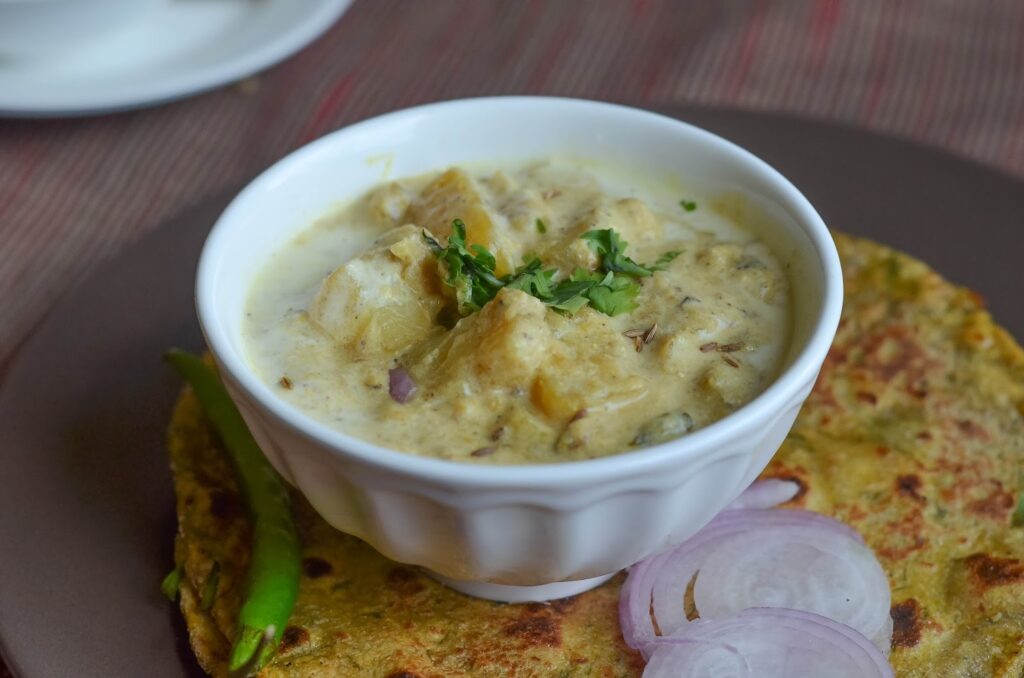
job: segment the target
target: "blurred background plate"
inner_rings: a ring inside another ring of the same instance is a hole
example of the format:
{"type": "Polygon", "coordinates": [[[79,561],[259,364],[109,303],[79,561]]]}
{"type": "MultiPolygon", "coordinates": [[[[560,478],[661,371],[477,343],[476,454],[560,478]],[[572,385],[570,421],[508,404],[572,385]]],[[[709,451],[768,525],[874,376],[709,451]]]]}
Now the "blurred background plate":
{"type": "MultiPolygon", "coordinates": [[[[192,287],[197,256],[204,237],[232,195],[225,194],[186,211],[124,253],[64,298],[17,354],[0,392],[0,466],[4,471],[0,505],[0,648],[14,673],[21,678],[139,676],[166,678],[201,675],[187,645],[177,611],[160,595],[159,582],[172,566],[174,502],[163,435],[179,383],[159,361],[165,347],[202,348],[192,303],[192,287]]],[[[1020,337],[1024,336],[1024,307],[1019,302],[1024,276],[1019,260],[1024,183],[996,171],[938,151],[857,130],[790,118],[750,113],[675,108],[665,112],[716,132],[754,151],[793,180],[834,228],[867,236],[925,259],[949,279],[976,289],[988,299],[996,320],[1020,337]]]]}
{"type": "Polygon", "coordinates": [[[78,116],[142,107],[188,96],[252,75],[294,54],[328,30],[349,6],[352,0],[163,0],[144,16],[78,49],[37,59],[0,59],[0,114],[12,117],[47,116],[78,116]]]}

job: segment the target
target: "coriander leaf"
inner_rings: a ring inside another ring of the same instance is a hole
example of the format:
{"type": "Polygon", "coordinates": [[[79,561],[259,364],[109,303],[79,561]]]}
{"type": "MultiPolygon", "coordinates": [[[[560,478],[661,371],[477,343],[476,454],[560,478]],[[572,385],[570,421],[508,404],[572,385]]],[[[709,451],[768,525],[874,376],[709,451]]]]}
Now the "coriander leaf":
{"type": "Polygon", "coordinates": [[[170,572],[161,582],[161,590],[165,597],[172,602],[176,601],[178,596],[182,578],[184,574],[183,569],[179,566],[170,572]]]}
{"type": "Polygon", "coordinates": [[[545,223],[541,218],[537,218],[535,221],[536,230],[541,234],[545,234],[547,231],[547,227],[545,223]]]}
{"type": "Polygon", "coordinates": [[[665,253],[660,257],[656,261],[650,268],[654,271],[660,271],[665,269],[669,263],[670,263],[679,256],[682,252],[673,250],[665,253]]]}
{"type": "Polygon", "coordinates": [[[607,315],[612,316],[632,311],[637,307],[637,303],[634,301],[640,290],[640,285],[634,280],[628,277],[609,273],[605,280],[589,289],[586,295],[595,309],[607,315]]]}
{"type": "Polygon", "coordinates": [[[423,235],[425,242],[448,272],[445,282],[456,290],[456,297],[461,315],[468,315],[478,310],[495,296],[505,284],[493,274],[497,260],[483,245],[475,244],[466,249],[466,226],[461,220],[457,219],[452,221],[452,231],[448,238],[447,246],[443,247],[424,230],[423,235]]]}
{"type": "Polygon", "coordinates": [[[540,260],[533,257],[527,264],[516,271],[516,273],[505,278],[505,286],[523,291],[542,300],[549,298],[551,294],[551,281],[557,271],[553,269],[543,270],[540,260]]]}
{"type": "Polygon", "coordinates": [[[484,246],[477,244],[473,244],[470,249],[474,256],[474,260],[478,263],[485,269],[494,272],[496,265],[496,258],[484,246]]]}
{"type": "Polygon", "coordinates": [[[556,309],[565,311],[572,314],[578,311],[588,303],[588,299],[584,294],[596,284],[592,281],[587,280],[579,281],[570,279],[561,281],[552,288],[550,297],[543,300],[546,304],[556,309]]]}
{"type": "Polygon", "coordinates": [[[681,200],[679,205],[687,212],[691,212],[697,210],[697,203],[693,201],[681,200]]]}
{"type": "Polygon", "coordinates": [[[581,236],[595,252],[599,255],[601,268],[607,271],[619,272],[635,277],[646,277],[652,275],[653,271],[649,268],[639,264],[628,257],[624,253],[628,243],[622,240],[617,232],[612,229],[600,229],[586,232],[581,236]]]}

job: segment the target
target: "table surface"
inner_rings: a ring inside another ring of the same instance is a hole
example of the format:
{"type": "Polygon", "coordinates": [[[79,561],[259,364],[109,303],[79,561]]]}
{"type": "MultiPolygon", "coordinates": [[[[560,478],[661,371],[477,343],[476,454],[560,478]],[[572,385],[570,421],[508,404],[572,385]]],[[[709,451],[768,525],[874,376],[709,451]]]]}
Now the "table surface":
{"type": "Polygon", "coordinates": [[[254,78],[188,100],[153,109],[84,119],[0,121],[0,371],[55,300],[96,266],[188,206],[246,180],[289,151],[335,128],[382,112],[436,100],[495,94],[549,94],[620,101],[643,106],[666,104],[711,105],[791,113],[854,125],[923,142],[1024,175],[1024,7],[1019,0],[699,0],[684,3],[673,0],[505,0],[358,0],[340,22],[321,39],[290,60],[254,78]]]}

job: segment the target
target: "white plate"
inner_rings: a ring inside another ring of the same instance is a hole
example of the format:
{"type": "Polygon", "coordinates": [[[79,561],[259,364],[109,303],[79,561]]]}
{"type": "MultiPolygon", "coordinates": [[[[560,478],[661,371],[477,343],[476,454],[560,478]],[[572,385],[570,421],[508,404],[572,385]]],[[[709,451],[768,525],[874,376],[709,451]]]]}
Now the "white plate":
{"type": "Polygon", "coordinates": [[[74,52],[37,60],[0,60],[0,115],[16,117],[88,115],[151,105],[191,95],[249,76],[290,56],[324,33],[348,7],[352,0],[165,0],[142,18],[74,52]]]}

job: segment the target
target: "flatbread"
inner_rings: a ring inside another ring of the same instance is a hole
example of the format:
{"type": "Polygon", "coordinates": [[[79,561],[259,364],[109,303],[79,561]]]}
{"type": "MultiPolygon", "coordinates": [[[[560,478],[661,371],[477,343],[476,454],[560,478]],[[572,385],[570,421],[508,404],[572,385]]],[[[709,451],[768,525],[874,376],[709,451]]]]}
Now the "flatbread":
{"type": "MultiPolygon", "coordinates": [[[[892,587],[894,627],[892,662],[898,676],[1024,676],[1024,530],[1013,518],[1024,477],[1024,351],[992,321],[977,294],[951,285],[918,261],[870,242],[837,235],[846,283],[846,306],[834,347],[794,429],[765,475],[795,479],[803,488],[793,504],[838,517],[861,531],[888,573],[892,587]]],[[[616,609],[622,574],[596,590],[547,605],[504,605],[469,598],[444,588],[415,569],[388,561],[359,540],[331,529],[297,493],[294,508],[303,546],[304,570],[298,603],[277,656],[261,677],[367,676],[376,678],[639,676],[643,663],[620,639],[616,609]]],[[[176,407],[169,435],[179,523],[174,555],[185,574],[180,599],[194,652],[205,671],[222,677],[240,600],[250,529],[229,466],[187,389],[176,407]]]]}
{"type": "MultiPolygon", "coordinates": [[[[441,678],[517,676],[522,677],[586,677],[616,678],[641,675],[643,663],[639,656],[624,645],[618,629],[617,607],[622,575],[600,588],[566,600],[546,604],[510,605],[474,599],[445,588],[416,569],[389,561],[360,540],[332,529],[296,492],[293,508],[303,548],[303,573],[298,601],[277,656],[260,675],[264,677],[441,678]]],[[[190,392],[185,392],[176,407],[170,435],[179,522],[175,559],[185,570],[180,600],[194,651],[203,669],[215,676],[226,676],[226,661],[239,607],[248,552],[249,526],[229,467],[190,392]]]]}
{"type": "Polygon", "coordinates": [[[806,508],[832,515],[861,531],[891,579],[895,633],[892,661],[898,676],[1022,677],[1024,668],[1024,527],[1013,524],[1024,476],[1024,351],[1004,330],[995,325],[978,294],[950,284],[919,261],[867,241],[839,236],[837,242],[843,264],[846,298],[840,327],[819,379],[794,428],[765,475],[798,479],[806,490],[797,502],[806,508]]]}

